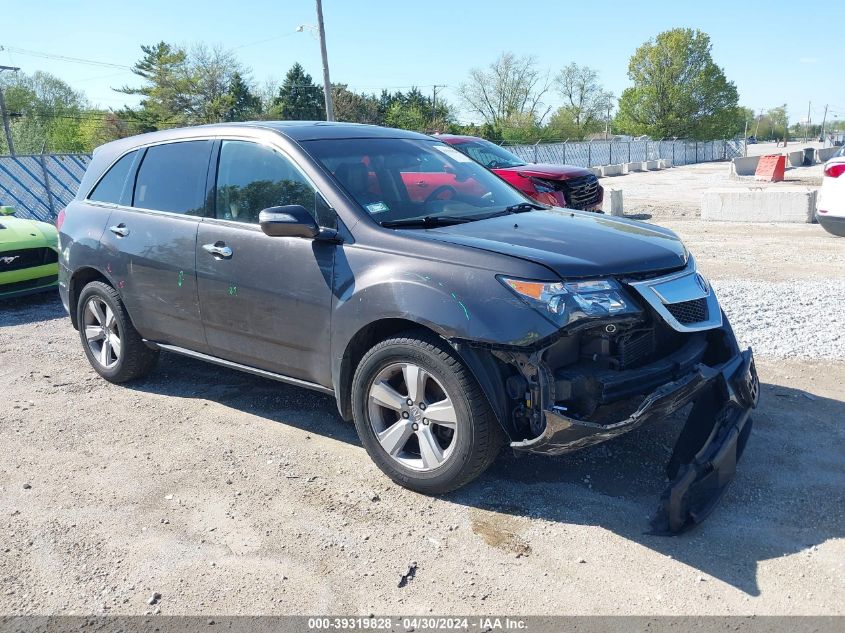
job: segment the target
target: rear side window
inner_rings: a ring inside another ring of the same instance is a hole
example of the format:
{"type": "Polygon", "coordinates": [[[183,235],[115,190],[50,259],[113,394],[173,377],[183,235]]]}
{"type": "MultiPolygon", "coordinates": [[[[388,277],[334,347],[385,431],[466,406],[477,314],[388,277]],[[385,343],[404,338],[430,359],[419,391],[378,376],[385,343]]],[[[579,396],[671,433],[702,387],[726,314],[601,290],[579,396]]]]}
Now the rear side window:
{"type": "Polygon", "coordinates": [[[212,142],[208,140],[171,143],[149,147],[139,169],[134,191],[133,207],[191,215],[203,215],[205,207],[206,178],[212,142]]]}
{"type": "Polygon", "coordinates": [[[133,164],[137,157],[139,151],[135,150],[125,155],[113,165],[95,187],[89,196],[89,200],[101,202],[126,205],[130,203],[132,189],[131,184],[127,182],[132,171],[133,164]]]}

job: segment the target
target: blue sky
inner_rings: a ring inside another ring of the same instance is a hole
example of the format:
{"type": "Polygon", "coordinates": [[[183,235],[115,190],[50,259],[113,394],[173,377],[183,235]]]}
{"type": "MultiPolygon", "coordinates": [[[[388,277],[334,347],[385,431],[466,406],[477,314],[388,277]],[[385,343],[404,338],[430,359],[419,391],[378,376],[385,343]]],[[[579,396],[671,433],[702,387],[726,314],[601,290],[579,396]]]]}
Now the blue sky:
{"type": "MultiPolygon", "coordinates": [[[[536,57],[540,67],[553,73],[571,61],[595,67],[607,88],[619,95],[628,84],[626,72],[629,57],[641,43],[663,30],[679,26],[701,29],[711,35],[715,60],[739,88],[741,104],[758,110],[787,103],[791,122],[806,119],[808,102],[812,101],[812,120],[820,121],[827,103],[831,113],[845,119],[845,88],[840,61],[834,61],[833,50],[840,49],[845,27],[845,2],[825,0],[669,2],[641,0],[625,2],[462,0],[323,0],[332,80],[367,92],[418,86],[429,94],[433,83],[448,85],[440,94],[460,106],[455,90],[473,67],[485,66],[505,50],[536,57]]],[[[140,3],[40,0],[35,13],[32,2],[1,0],[0,46],[88,59],[129,66],[139,58],[141,44],[162,40],[183,44],[201,41],[235,49],[241,61],[253,69],[253,78],[261,84],[271,77],[280,78],[295,60],[320,81],[319,46],[312,35],[295,31],[298,24],[316,24],[314,0],[243,0],[238,3],[209,0],[146,0],[140,3]]],[[[0,52],[0,64],[20,66],[25,71],[45,70],[60,76],[101,106],[118,108],[131,98],[110,89],[135,80],[127,70],[50,59],[5,49],[0,52]]],[[[556,106],[559,98],[550,95],[547,101],[556,106]]]]}

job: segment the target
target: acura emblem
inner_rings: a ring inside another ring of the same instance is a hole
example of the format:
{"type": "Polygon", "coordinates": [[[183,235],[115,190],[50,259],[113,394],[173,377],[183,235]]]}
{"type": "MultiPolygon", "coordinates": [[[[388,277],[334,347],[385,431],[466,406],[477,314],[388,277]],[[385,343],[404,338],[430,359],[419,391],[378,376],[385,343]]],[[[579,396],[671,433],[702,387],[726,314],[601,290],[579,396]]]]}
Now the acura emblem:
{"type": "Polygon", "coordinates": [[[705,278],[700,274],[696,272],[695,279],[696,282],[702,290],[705,293],[709,294],[710,290],[709,284],[705,278]]]}
{"type": "Polygon", "coordinates": [[[5,264],[10,264],[14,261],[20,257],[21,256],[2,256],[4,257],[0,257],[0,261],[5,264]]]}

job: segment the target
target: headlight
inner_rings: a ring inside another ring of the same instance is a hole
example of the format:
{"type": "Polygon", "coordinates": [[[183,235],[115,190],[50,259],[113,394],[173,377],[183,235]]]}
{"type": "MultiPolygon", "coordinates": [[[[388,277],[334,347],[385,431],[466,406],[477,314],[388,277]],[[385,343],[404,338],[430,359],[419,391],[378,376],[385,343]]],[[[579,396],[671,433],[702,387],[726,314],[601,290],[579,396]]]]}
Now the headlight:
{"type": "Polygon", "coordinates": [[[523,280],[504,277],[498,277],[502,283],[531,306],[537,309],[559,326],[563,327],[575,321],[586,318],[593,319],[640,313],[640,309],[628,296],[618,282],[610,279],[604,279],[570,282],[548,282],[523,280]]]}
{"type": "Polygon", "coordinates": [[[554,186],[550,183],[541,179],[534,177],[530,177],[529,179],[532,184],[537,192],[542,193],[551,193],[555,191],[554,186]]]}

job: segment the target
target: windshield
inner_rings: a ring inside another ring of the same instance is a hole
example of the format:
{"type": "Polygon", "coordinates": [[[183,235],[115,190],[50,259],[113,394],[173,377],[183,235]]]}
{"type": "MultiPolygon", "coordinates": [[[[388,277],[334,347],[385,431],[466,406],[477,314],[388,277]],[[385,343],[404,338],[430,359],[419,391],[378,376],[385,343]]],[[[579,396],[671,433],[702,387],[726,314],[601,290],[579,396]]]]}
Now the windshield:
{"type": "Polygon", "coordinates": [[[516,155],[493,143],[479,138],[478,140],[457,142],[452,145],[489,169],[524,166],[526,163],[516,155]]]}
{"type": "Polygon", "coordinates": [[[367,138],[363,139],[330,139],[306,141],[302,144],[309,153],[334,175],[339,184],[377,221],[386,225],[417,220],[467,221],[509,211],[512,207],[532,202],[489,171],[449,145],[433,140],[367,138]]]}

